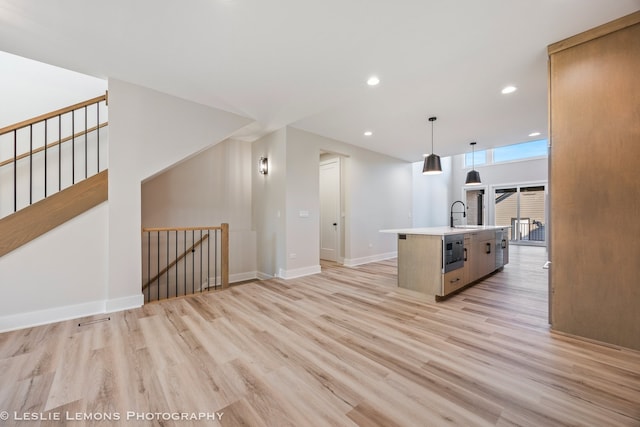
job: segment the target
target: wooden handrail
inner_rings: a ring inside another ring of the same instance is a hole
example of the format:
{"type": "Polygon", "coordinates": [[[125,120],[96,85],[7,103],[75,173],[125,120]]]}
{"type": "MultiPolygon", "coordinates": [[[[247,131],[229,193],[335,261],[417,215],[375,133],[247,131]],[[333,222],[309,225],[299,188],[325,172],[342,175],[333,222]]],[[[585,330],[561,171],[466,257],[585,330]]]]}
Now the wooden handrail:
{"type": "Polygon", "coordinates": [[[106,94],[66,107],[17,123],[0,129],[0,135],[11,132],[30,125],[67,113],[71,111],[103,101],[107,101],[107,95],[106,94]]]}
{"type": "MultiPolygon", "coordinates": [[[[88,133],[93,132],[100,128],[108,126],[108,122],[106,122],[90,128],[85,131],[78,132],[72,136],[66,137],[51,143],[46,146],[46,149],[52,148],[58,145],[71,140],[75,138],[79,138],[88,133]]],[[[45,147],[39,147],[29,152],[18,155],[15,159],[11,158],[0,162],[0,167],[2,167],[9,164],[13,164],[14,162],[38,153],[45,150],[45,147]]]]}
{"type": "Polygon", "coordinates": [[[221,230],[224,228],[221,226],[215,226],[205,227],[199,226],[201,227],[183,227],[151,228],[143,228],[141,232],[156,232],[177,231],[187,231],[210,230],[221,230]]]}
{"type": "Polygon", "coordinates": [[[222,223],[221,226],[221,266],[221,284],[223,289],[230,287],[229,286],[229,223],[222,223]]]}
{"type": "Polygon", "coordinates": [[[108,170],[102,172],[37,202],[6,217],[0,219],[0,257],[52,230],[56,227],[107,200],[108,196],[108,170]]]}

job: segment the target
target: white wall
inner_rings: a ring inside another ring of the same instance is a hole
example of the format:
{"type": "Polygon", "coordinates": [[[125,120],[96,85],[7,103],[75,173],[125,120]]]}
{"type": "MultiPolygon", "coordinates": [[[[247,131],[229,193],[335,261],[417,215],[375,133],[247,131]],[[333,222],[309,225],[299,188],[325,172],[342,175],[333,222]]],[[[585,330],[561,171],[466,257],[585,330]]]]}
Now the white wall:
{"type": "Polygon", "coordinates": [[[250,123],[249,119],[118,80],[109,80],[110,131],[109,160],[109,280],[107,309],[118,310],[142,304],[141,283],[141,185],[144,180],[168,168],[178,161],[183,160],[225,139],[235,131],[250,123]]]}
{"type": "Polygon", "coordinates": [[[345,259],[345,265],[354,265],[395,256],[397,251],[397,240],[394,235],[378,232],[382,229],[406,228],[411,226],[412,208],[412,164],[367,150],[358,149],[354,147],[350,156],[346,161],[346,195],[347,199],[346,214],[347,235],[345,259]]]}
{"type": "Polygon", "coordinates": [[[422,175],[423,162],[416,162],[412,164],[413,188],[413,210],[412,227],[427,227],[446,226],[449,222],[450,190],[453,182],[452,163],[452,157],[442,157],[441,161],[443,173],[436,175],[422,175]]]}
{"type": "Polygon", "coordinates": [[[284,277],[292,277],[319,271],[319,164],[321,151],[342,154],[344,169],[345,202],[343,208],[345,212],[345,264],[353,265],[394,256],[397,250],[394,236],[380,233],[380,229],[406,227],[411,226],[412,180],[410,163],[294,128],[286,128],[271,137],[271,153],[262,140],[254,144],[254,162],[261,154],[270,156],[271,168],[269,175],[262,182],[265,187],[263,196],[259,185],[254,185],[254,221],[259,237],[263,231],[260,227],[274,231],[273,224],[277,222],[282,227],[282,217],[278,219],[273,211],[284,208],[286,214],[285,231],[277,234],[285,241],[258,238],[258,259],[275,250],[278,255],[275,266],[271,271],[284,277]],[[284,179],[277,170],[285,162],[286,174],[284,179]],[[277,195],[277,202],[269,200],[268,196],[274,190],[277,195]],[[301,216],[300,211],[308,212],[309,216],[301,216]],[[276,144],[281,150],[272,150],[276,144]],[[257,216],[262,213],[266,214],[264,218],[257,216]]]}
{"type": "Polygon", "coordinates": [[[258,277],[265,278],[278,275],[280,269],[285,268],[286,264],[286,188],[288,180],[286,158],[286,137],[287,129],[283,128],[265,136],[256,141],[252,145],[251,173],[252,177],[252,214],[253,228],[256,232],[257,263],[258,277]],[[258,162],[261,157],[268,157],[269,171],[267,175],[261,175],[258,171],[258,162]]]}
{"type": "Polygon", "coordinates": [[[142,183],[142,227],[181,227],[214,226],[228,222],[230,233],[230,256],[229,265],[231,282],[245,280],[257,277],[255,233],[252,229],[251,190],[251,156],[252,144],[248,142],[228,139],[142,183]]]}
{"type": "Polygon", "coordinates": [[[281,267],[283,271],[282,277],[290,277],[318,272],[320,268],[319,260],[320,210],[319,175],[320,149],[315,135],[292,128],[287,128],[287,183],[286,206],[286,251],[287,257],[285,266],[281,267]]]}
{"type": "Polygon", "coordinates": [[[0,258],[0,332],[40,324],[104,312],[107,295],[108,245],[107,235],[108,201],[65,223],[46,234],[0,258]]]}
{"type": "Polygon", "coordinates": [[[28,59],[0,51],[0,116],[0,128],[74,104],[104,94],[107,89],[107,81],[28,59]]]}

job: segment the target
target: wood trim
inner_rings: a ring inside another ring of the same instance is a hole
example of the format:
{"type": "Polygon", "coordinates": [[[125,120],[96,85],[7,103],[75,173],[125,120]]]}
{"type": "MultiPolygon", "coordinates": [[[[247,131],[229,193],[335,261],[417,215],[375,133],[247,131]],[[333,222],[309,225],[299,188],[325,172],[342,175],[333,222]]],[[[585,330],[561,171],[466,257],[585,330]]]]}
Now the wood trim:
{"type": "Polygon", "coordinates": [[[210,230],[221,230],[224,228],[221,226],[201,226],[197,227],[170,227],[148,228],[143,228],[141,232],[156,232],[177,231],[187,231],[210,230]]]}
{"type": "Polygon", "coordinates": [[[568,38],[554,43],[548,46],[548,54],[551,55],[558,52],[575,46],[594,39],[628,27],[640,23],[640,10],[633,13],[583,32],[568,38]]]}
{"type": "MultiPolygon", "coordinates": [[[[553,224],[550,220],[551,214],[553,208],[552,193],[554,189],[552,185],[554,177],[552,170],[553,148],[552,119],[552,110],[553,106],[552,99],[552,62],[550,58],[547,62],[547,79],[548,83],[547,90],[547,115],[548,119],[547,124],[548,147],[547,168],[547,230],[547,244],[548,260],[552,260],[552,255],[553,249],[550,241],[553,230],[553,224]]],[[[547,275],[548,299],[547,303],[548,315],[548,323],[553,324],[552,315],[553,287],[551,271],[549,268],[547,275]]]]}
{"type": "Polygon", "coordinates": [[[209,236],[209,234],[206,234],[196,242],[183,253],[163,269],[145,284],[143,285],[142,290],[144,291],[150,284],[154,282],[160,277],[166,273],[181,260],[190,253],[197,247],[205,241],[209,236]]]}
{"type": "Polygon", "coordinates": [[[0,220],[0,257],[33,240],[47,232],[108,199],[108,170],[102,172],[48,197],[0,220]]]}
{"type": "Polygon", "coordinates": [[[106,94],[79,103],[32,118],[6,127],[0,129],[0,135],[11,132],[30,125],[67,113],[71,111],[103,101],[106,101],[106,94]]]}
{"type": "Polygon", "coordinates": [[[229,224],[224,222],[221,226],[222,233],[221,240],[221,272],[222,288],[228,288],[229,284],[229,224]]]}
{"type": "MultiPolygon", "coordinates": [[[[49,149],[75,138],[80,138],[84,135],[95,131],[99,128],[102,128],[108,126],[108,122],[106,122],[90,128],[85,131],[79,132],[71,136],[66,137],[51,143],[46,146],[46,149],[49,149]]],[[[39,147],[29,152],[24,153],[19,155],[15,158],[10,158],[1,162],[0,163],[0,167],[11,164],[24,158],[27,158],[31,155],[33,155],[45,150],[45,146],[39,147]]]]}

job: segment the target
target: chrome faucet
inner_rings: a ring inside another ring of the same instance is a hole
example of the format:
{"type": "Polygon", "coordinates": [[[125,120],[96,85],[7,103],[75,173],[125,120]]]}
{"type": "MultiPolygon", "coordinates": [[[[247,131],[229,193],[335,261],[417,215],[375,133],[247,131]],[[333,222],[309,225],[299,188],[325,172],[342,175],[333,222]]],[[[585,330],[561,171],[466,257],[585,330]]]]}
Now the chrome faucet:
{"type": "Polygon", "coordinates": [[[454,202],[453,202],[450,209],[450,227],[453,228],[454,226],[454,221],[453,214],[455,213],[457,214],[462,213],[463,218],[467,217],[466,216],[466,206],[462,201],[458,200],[454,202]],[[453,208],[456,203],[460,203],[463,207],[463,211],[459,212],[455,212],[454,213],[453,208]]]}

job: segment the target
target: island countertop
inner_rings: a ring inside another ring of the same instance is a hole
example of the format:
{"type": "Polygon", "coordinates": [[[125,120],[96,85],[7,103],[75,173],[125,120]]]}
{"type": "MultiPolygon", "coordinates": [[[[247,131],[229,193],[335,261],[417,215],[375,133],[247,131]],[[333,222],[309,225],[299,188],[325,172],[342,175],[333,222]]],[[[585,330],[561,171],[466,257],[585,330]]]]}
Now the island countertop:
{"type": "Polygon", "coordinates": [[[398,287],[424,293],[438,301],[471,285],[498,270],[508,263],[508,227],[491,225],[483,226],[468,226],[463,225],[455,227],[443,226],[435,227],[387,229],[379,230],[383,233],[396,235],[398,251],[397,260],[398,287]]]}
{"type": "Polygon", "coordinates": [[[447,235],[471,233],[486,230],[491,230],[502,229],[507,226],[502,226],[482,225],[480,226],[465,226],[451,227],[447,226],[414,228],[394,229],[390,229],[380,230],[381,233],[400,234],[427,235],[440,236],[447,235]]]}

